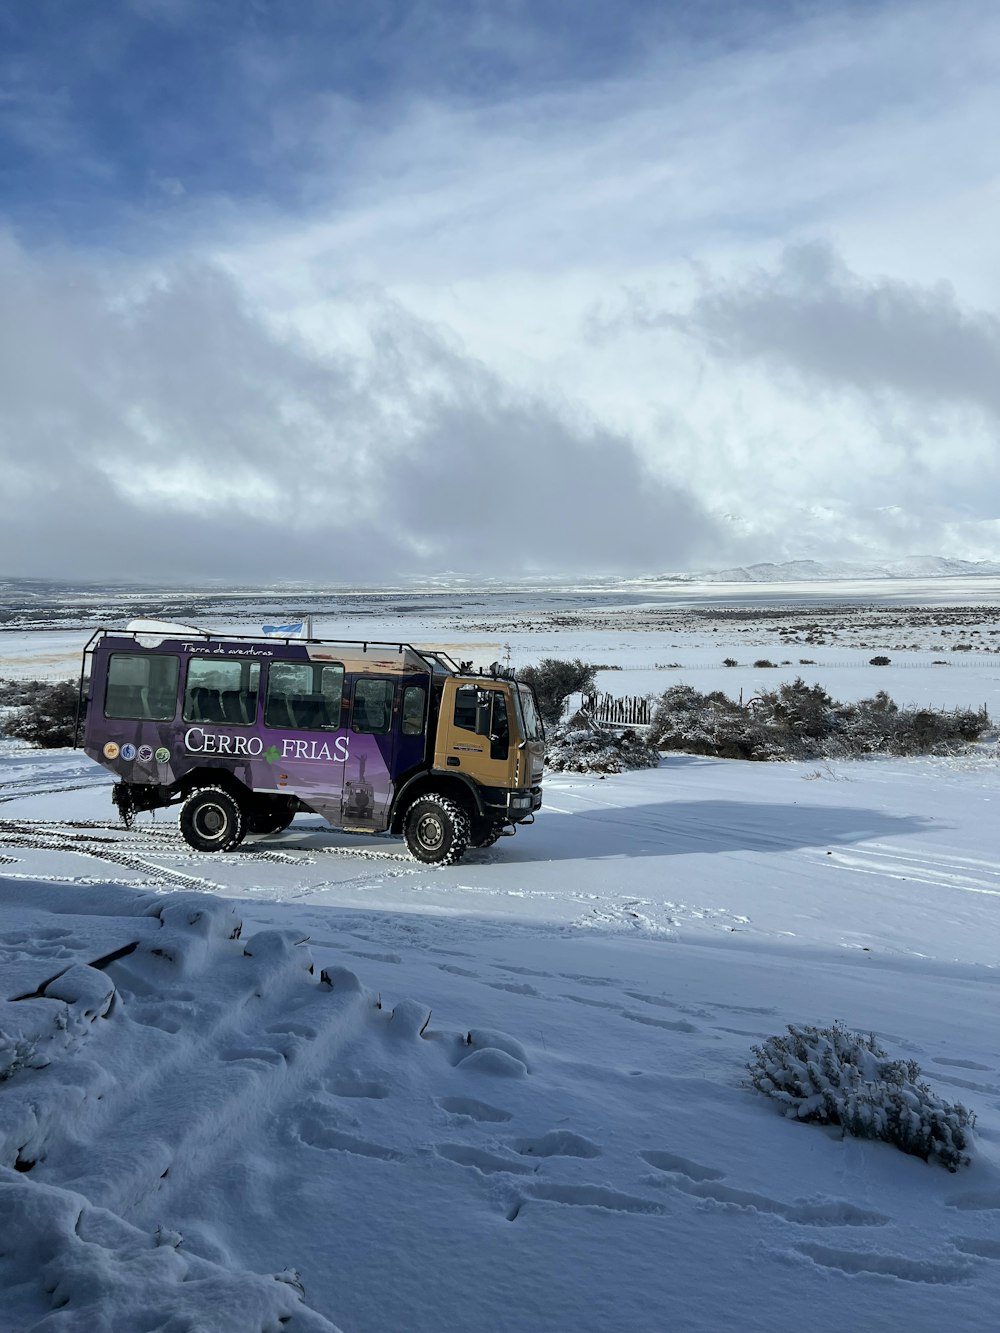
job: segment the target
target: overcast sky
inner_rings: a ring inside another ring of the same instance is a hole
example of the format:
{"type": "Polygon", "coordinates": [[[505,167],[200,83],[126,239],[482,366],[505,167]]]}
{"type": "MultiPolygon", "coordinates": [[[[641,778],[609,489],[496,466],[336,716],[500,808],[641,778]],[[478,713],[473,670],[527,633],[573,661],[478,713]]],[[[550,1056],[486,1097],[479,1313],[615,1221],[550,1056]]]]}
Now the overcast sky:
{"type": "Polygon", "coordinates": [[[867,559],[926,553],[1000,560],[1000,8],[994,1],[595,0],[200,0],[37,0],[0,6],[0,576],[372,580],[448,570],[486,574],[662,572],[789,558],[867,559]]]}

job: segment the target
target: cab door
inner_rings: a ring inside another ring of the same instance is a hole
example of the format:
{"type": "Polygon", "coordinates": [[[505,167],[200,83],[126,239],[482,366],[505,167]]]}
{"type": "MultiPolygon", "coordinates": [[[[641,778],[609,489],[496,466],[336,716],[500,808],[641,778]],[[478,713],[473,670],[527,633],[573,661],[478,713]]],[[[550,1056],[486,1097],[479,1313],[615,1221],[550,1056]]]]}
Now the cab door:
{"type": "Polygon", "coordinates": [[[443,693],[435,753],[435,767],[462,772],[483,787],[505,789],[511,788],[516,745],[513,741],[508,692],[503,682],[485,680],[481,682],[449,681],[443,693]]]}

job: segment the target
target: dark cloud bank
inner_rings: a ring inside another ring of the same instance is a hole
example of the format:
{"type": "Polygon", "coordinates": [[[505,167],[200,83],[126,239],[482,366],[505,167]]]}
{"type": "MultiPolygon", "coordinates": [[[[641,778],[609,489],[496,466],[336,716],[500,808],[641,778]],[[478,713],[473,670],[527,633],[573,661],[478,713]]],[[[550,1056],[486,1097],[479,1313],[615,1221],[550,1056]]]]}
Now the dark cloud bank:
{"type": "Polygon", "coordinates": [[[330,355],[301,340],[275,331],[222,272],[208,265],[179,265],[154,281],[95,274],[72,264],[35,261],[11,244],[0,250],[0,278],[6,296],[0,320],[0,452],[5,480],[0,545],[0,574],[79,577],[376,579],[444,569],[493,574],[675,568],[703,558],[714,542],[713,524],[692,497],[649,476],[628,441],[545,404],[518,395],[427,327],[385,301],[369,301],[371,356],[330,355]]]}
{"type": "Polygon", "coordinates": [[[1000,418],[1000,320],[988,312],[963,310],[948,284],[924,287],[883,278],[865,279],[850,271],[829,245],[817,243],[788,248],[778,269],[727,286],[709,285],[690,312],[687,326],[717,354],[764,361],[795,370],[815,383],[854,388],[869,393],[896,393],[920,406],[942,402],[965,403],[1000,418]]]}

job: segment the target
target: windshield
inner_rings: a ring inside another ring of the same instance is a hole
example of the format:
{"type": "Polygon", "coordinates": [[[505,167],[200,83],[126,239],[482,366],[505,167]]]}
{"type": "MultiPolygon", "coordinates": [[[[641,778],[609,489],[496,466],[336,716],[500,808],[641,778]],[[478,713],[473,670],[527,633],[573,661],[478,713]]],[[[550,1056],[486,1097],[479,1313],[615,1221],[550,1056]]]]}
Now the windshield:
{"type": "Polygon", "coordinates": [[[518,710],[522,726],[522,733],[525,740],[539,740],[544,738],[544,734],[531,688],[523,684],[517,684],[514,692],[518,705],[518,710]]]}

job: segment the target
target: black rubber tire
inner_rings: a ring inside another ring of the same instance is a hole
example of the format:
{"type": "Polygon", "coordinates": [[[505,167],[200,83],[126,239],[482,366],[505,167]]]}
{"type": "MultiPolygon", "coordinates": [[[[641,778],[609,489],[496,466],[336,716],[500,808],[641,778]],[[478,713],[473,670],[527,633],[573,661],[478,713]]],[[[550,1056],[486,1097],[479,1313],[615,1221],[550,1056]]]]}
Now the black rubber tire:
{"type": "Polygon", "coordinates": [[[406,812],[403,829],[405,843],[412,856],[425,864],[450,865],[458,861],[467,849],[470,835],[469,818],[465,811],[453,801],[436,793],[430,793],[416,799],[406,812]]]}
{"type": "Polygon", "coordinates": [[[194,790],[183,803],[180,816],[180,828],[186,842],[197,850],[207,852],[224,852],[236,847],[242,840],[246,831],[246,818],[243,806],[233,794],[221,787],[202,787],[194,790]]]}
{"type": "Polygon", "coordinates": [[[251,834],[266,835],[281,832],[290,825],[296,812],[296,805],[287,798],[263,796],[259,798],[246,814],[246,831],[251,834]]]}
{"type": "Polygon", "coordinates": [[[502,835],[504,825],[499,823],[482,821],[478,821],[472,828],[469,845],[474,848],[488,848],[495,844],[502,835]]]}

